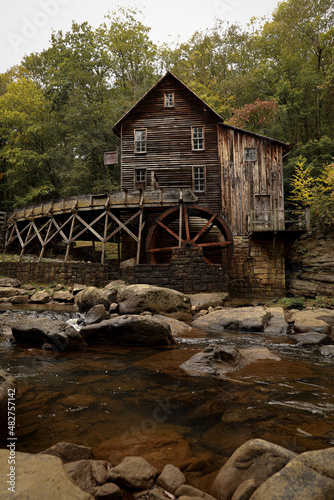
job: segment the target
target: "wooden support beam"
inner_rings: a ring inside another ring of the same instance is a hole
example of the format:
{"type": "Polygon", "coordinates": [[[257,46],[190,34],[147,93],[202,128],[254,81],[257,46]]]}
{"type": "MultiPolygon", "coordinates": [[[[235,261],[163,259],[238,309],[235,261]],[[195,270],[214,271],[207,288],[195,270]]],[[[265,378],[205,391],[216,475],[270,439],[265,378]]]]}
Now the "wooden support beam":
{"type": "Polygon", "coordinates": [[[50,231],[52,226],[52,222],[50,219],[48,222],[49,226],[48,227],[46,236],[42,245],[42,247],[38,260],[38,262],[40,262],[44,254],[44,253],[49,236],[50,231]]]}
{"type": "Polygon", "coordinates": [[[93,234],[97,237],[98,240],[102,242],[103,238],[94,230],[92,226],[97,223],[100,219],[104,217],[106,213],[106,211],[105,211],[97,217],[91,224],[89,224],[85,221],[77,214],[76,213],[75,217],[84,227],[84,229],[79,233],[75,236],[74,240],[78,239],[87,229],[93,234]]]}
{"type": "Polygon", "coordinates": [[[104,228],[104,232],[102,246],[101,260],[101,264],[104,264],[105,260],[105,252],[106,242],[108,227],[108,211],[106,211],[105,218],[104,228]]]}
{"type": "Polygon", "coordinates": [[[138,238],[137,249],[136,264],[138,265],[140,261],[140,254],[141,246],[142,232],[143,226],[142,228],[143,220],[143,210],[142,208],[139,218],[139,225],[138,238]]]}
{"type": "Polygon", "coordinates": [[[70,247],[72,240],[73,232],[75,221],[76,218],[74,216],[72,219],[71,225],[68,242],[67,245],[64,260],[64,262],[67,262],[68,260],[69,255],[70,247]]]}
{"type": "Polygon", "coordinates": [[[23,261],[22,260],[25,249],[28,243],[27,243],[29,239],[31,231],[33,226],[33,222],[32,221],[29,225],[29,229],[27,234],[25,242],[21,250],[20,256],[19,258],[19,262],[23,261]]]}
{"type": "Polygon", "coordinates": [[[141,211],[142,210],[138,211],[132,216],[124,223],[121,222],[112,212],[108,212],[110,217],[120,226],[107,237],[106,241],[108,241],[116,234],[122,229],[125,230],[138,244],[138,239],[137,237],[130,229],[126,227],[129,223],[141,214],[141,211]]]}

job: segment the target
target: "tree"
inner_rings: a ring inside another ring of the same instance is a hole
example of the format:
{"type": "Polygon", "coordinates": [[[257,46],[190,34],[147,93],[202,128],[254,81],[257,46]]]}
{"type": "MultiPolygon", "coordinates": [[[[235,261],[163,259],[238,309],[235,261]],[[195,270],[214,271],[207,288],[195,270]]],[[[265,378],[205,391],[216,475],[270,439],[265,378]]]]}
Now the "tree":
{"type": "Polygon", "coordinates": [[[273,122],[278,111],[278,105],[276,100],[268,101],[261,101],[259,98],[254,103],[246,105],[239,109],[234,109],[234,114],[228,123],[234,126],[261,133],[265,133],[273,122]]]}

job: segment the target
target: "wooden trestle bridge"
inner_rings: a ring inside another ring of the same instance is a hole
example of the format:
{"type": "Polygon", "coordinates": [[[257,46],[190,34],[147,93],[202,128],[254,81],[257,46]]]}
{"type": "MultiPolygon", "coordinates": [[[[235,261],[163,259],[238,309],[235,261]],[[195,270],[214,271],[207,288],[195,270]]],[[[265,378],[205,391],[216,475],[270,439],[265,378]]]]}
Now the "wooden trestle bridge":
{"type": "Polygon", "coordinates": [[[221,215],[197,204],[198,200],[195,194],[189,189],[182,189],[138,191],[131,192],[126,190],[99,195],[80,195],[18,208],[7,217],[4,253],[11,248],[19,249],[21,261],[24,254],[33,250],[38,256],[38,261],[42,260],[47,246],[65,247],[64,262],[70,261],[70,250],[75,242],[91,240],[102,242],[101,263],[105,263],[107,242],[123,242],[123,247],[130,246],[135,249],[131,256],[138,265],[142,259],[153,264],[169,262],[173,248],[195,245],[203,248],[204,258],[207,263],[220,263],[225,271],[230,265],[233,254],[233,239],[230,229],[221,215]]]}

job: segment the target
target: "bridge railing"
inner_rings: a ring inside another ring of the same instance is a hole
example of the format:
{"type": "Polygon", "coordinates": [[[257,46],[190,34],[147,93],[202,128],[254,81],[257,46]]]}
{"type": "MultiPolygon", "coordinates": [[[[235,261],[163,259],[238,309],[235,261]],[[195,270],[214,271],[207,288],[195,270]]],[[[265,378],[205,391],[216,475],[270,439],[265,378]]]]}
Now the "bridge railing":
{"type": "Polygon", "coordinates": [[[250,233],[257,232],[267,232],[290,231],[310,231],[310,211],[308,207],[306,210],[264,210],[250,211],[248,221],[248,229],[250,233]]]}

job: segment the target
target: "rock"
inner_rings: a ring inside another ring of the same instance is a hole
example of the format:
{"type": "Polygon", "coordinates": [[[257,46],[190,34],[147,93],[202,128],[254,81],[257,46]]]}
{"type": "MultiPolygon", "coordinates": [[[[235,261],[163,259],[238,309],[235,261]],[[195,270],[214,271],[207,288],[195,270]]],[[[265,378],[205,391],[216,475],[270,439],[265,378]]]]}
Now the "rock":
{"type": "Polygon", "coordinates": [[[175,495],[178,497],[182,496],[193,497],[200,497],[205,499],[206,500],[215,500],[212,496],[192,486],[186,484],[183,484],[175,491],[175,495]]]}
{"type": "Polygon", "coordinates": [[[81,460],[87,460],[92,458],[92,452],[91,448],[71,443],[64,442],[60,442],[43,451],[39,453],[42,454],[52,455],[58,457],[64,464],[81,460]]]}
{"type": "Polygon", "coordinates": [[[30,301],[34,303],[42,303],[44,304],[49,302],[50,300],[50,294],[46,290],[42,290],[35,293],[31,296],[30,301]]]}
{"type": "Polygon", "coordinates": [[[124,345],[165,346],[175,345],[175,341],[172,336],[169,324],[165,321],[148,316],[132,315],[126,315],[113,318],[100,323],[86,326],[81,329],[80,333],[84,340],[90,343],[100,343],[124,345]]]}
{"type": "Polygon", "coordinates": [[[70,477],[79,488],[84,491],[92,494],[93,489],[97,486],[101,486],[107,482],[107,477],[108,471],[111,466],[109,463],[103,461],[97,460],[78,460],[80,461],[71,462],[64,465],[65,470],[70,477]]]}
{"type": "Polygon", "coordinates": [[[117,298],[120,314],[139,314],[144,311],[149,311],[158,314],[158,313],[163,314],[177,312],[186,312],[190,313],[191,309],[191,305],[189,297],[181,293],[171,289],[148,285],[131,285],[124,288],[118,293],[117,298]]]}
{"type": "Polygon", "coordinates": [[[165,490],[173,494],[174,494],[177,489],[178,488],[185,483],[186,483],[186,479],[183,473],[178,468],[171,464],[167,464],[164,468],[158,478],[156,484],[165,490]]]}
{"type": "Polygon", "coordinates": [[[283,308],[279,307],[266,308],[266,309],[270,315],[269,324],[265,326],[264,333],[269,334],[276,334],[281,333],[286,334],[288,330],[288,324],[285,318],[285,314],[283,308]]]}
{"type": "MultiPolygon", "coordinates": [[[[211,490],[212,495],[219,500],[229,500],[233,498],[241,499],[241,496],[234,497],[234,494],[245,481],[253,481],[247,485],[246,491],[251,484],[251,489],[259,486],[270,477],[281,469],[291,460],[296,456],[294,453],[282,447],[260,439],[253,439],[245,443],[235,451],[218,473],[211,490]]],[[[272,499],[276,497],[266,496],[266,500],[272,499]]],[[[284,498],[292,498],[289,495],[284,498]]],[[[295,498],[306,498],[304,497],[292,497],[295,498]]],[[[245,499],[250,498],[245,495],[245,499]]]]}
{"type": "Polygon", "coordinates": [[[214,308],[219,306],[223,306],[224,301],[228,298],[228,293],[201,293],[199,294],[191,294],[187,296],[190,298],[192,310],[196,313],[202,310],[206,310],[210,307],[214,308]]]}
{"type": "Polygon", "coordinates": [[[222,309],[209,314],[208,314],[193,321],[192,326],[206,331],[217,332],[221,332],[225,330],[239,330],[249,332],[263,332],[265,328],[268,324],[271,316],[267,309],[263,307],[255,306],[257,307],[229,308],[222,309]]]}
{"type": "Polygon", "coordinates": [[[334,498],[334,470],[333,466],[334,460],[334,447],[322,450],[305,452],[292,459],[287,465],[263,483],[255,492],[251,498],[254,500],[264,500],[273,499],[277,500],[296,499],[310,500],[325,499],[330,499],[334,498]]]}
{"type": "Polygon", "coordinates": [[[107,483],[102,486],[98,486],[92,489],[91,493],[95,499],[102,500],[121,500],[122,498],[122,493],[120,489],[116,484],[112,483],[107,483]]]}
{"type": "Polygon", "coordinates": [[[90,309],[86,314],[85,323],[87,325],[95,324],[108,319],[108,315],[105,308],[103,304],[98,304],[90,309]]]}
{"type": "Polygon", "coordinates": [[[28,304],[30,301],[30,299],[28,295],[19,295],[21,296],[16,296],[11,298],[10,301],[13,304],[28,304]]]}
{"type": "Polygon", "coordinates": [[[109,315],[114,314],[118,314],[119,310],[119,308],[118,303],[114,302],[115,303],[111,303],[109,309],[109,315]]]}
{"type": "Polygon", "coordinates": [[[315,331],[319,333],[327,334],[331,334],[331,328],[330,323],[334,324],[334,311],[325,310],[317,309],[306,309],[301,311],[293,311],[288,317],[288,321],[294,321],[294,328],[296,333],[304,333],[310,331],[315,331]]]}
{"type": "Polygon", "coordinates": [[[0,278],[0,288],[3,287],[7,287],[20,288],[22,284],[19,280],[12,278],[0,278]]]}
{"type": "Polygon", "coordinates": [[[126,288],[126,284],[124,281],[120,280],[116,280],[109,283],[104,288],[105,295],[108,299],[110,304],[113,303],[117,302],[117,296],[120,291],[125,288],[126,288]]]}
{"type": "Polygon", "coordinates": [[[91,287],[87,287],[80,292],[75,296],[75,302],[78,307],[80,312],[85,312],[87,311],[96,305],[100,304],[104,305],[105,309],[107,310],[110,304],[108,299],[106,296],[106,292],[102,289],[93,286],[91,287]]]}
{"type": "Polygon", "coordinates": [[[325,345],[329,345],[334,343],[333,339],[328,335],[320,333],[314,332],[308,332],[304,333],[298,334],[292,336],[293,341],[299,346],[325,345]]]}
{"type": "Polygon", "coordinates": [[[0,298],[8,298],[25,295],[27,294],[27,291],[24,290],[19,288],[15,288],[11,286],[0,286],[0,298]]]}
{"type": "Polygon", "coordinates": [[[53,296],[53,300],[60,302],[73,302],[74,300],[74,296],[68,291],[56,291],[53,296]]]}
{"type": "Polygon", "coordinates": [[[73,285],[72,289],[72,293],[73,295],[77,295],[80,292],[86,288],[86,286],[85,285],[77,284],[77,283],[73,285]]]}
{"type": "Polygon", "coordinates": [[[19,343],[33,345],[41,347],[44,343],[48,343],[60,350],[73,349],[87,346],[79,332],[72,326],[59,321],[46,318],[40,317],[38,318],[25,318],[24,322],[18,322],[12,326],[12,333],[15,339],[19,343]]]}
{"type": "Polygon", "coordinates": [[[174,318],[160,315],[155,315],[154,317],[159,320],[163,320],[168,323],[171,329],[172,336],[178,336],[191,333],[193,330],[193,328],[182,321],[180,321],[174,318]]]}
{"type": "Polygon", "coordinates": [[[223,347],[215,345],[211,345],[192,357],[180,366],[181,369],[193,376],[211,376],[223,378],[226,373],[238,371],[249,364],[253,363],[260,360],[267,360],[280,361],[280,358],[274,355],[266,348],[237,349],[230,347],[223,347]]]}
{"type": "Polygon", "coordinates": [[[17,500],[21,499],[30,500],[58,499],[67,500],[89,500],[94,498],[91,495],[83,491],[72,482],[66,473],[63,464],[59,458],[48,455],[31,455],[26,453],[16,452],[15,457],[15,493],[7,489],[12,486],[7,483],[10,471],[10,466],[8,462],[9,451],[8,450],[0,450],[0,498],[3,500],[17,500]]]}
{"type": "Polygon", "coordinates": [[[16,387],[15,378],[3,370],[0,369],[0,426],[5,422],[7,422],[8,416],[8,407],[11,399],[15,400],[16,387]],[[9,395],[13,395],[13,398],[9,398],[9,395]]]}
{"type": "Polygon", "coordinates": [[[334,345],[325,345],[319,348],[319,352],[321,355],[329,357],[334,358],[334,345]]]}
{"type": "Polygon", "coordinates": [[[120,464],[113,468],[108,473],[108,480],[126,488],[137,490],[142,490],[151,488],[158,473],[158,471],[142,457],[129,457],[124,458],[120,464]]]}

